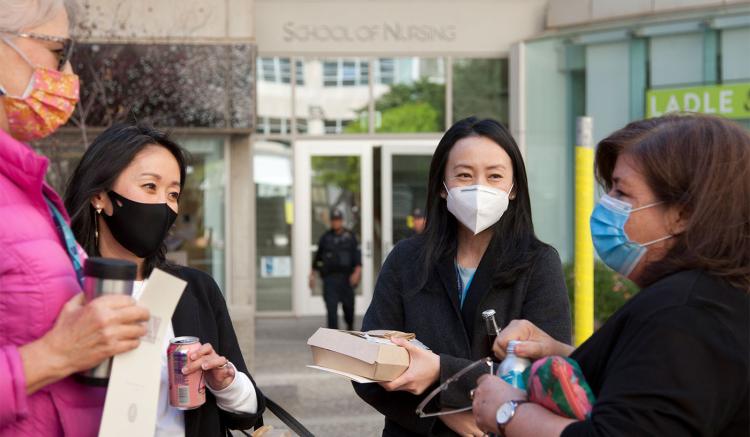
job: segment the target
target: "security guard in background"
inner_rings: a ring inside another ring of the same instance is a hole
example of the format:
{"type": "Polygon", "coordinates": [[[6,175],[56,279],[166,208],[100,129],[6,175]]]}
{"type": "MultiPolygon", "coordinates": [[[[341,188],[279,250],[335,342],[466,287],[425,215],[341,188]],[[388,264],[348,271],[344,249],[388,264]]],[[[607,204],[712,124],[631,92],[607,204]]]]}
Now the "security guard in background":
{"type": "Polygon", "coordinates": [[[413,232],[411,236],[415,236],[423,233],[426,226],[426,218],[424,212],[419,208],[415,208],[412,213],[413,226],[412,231],[413,232]]]}
{"type": "Polygon", "coordinates": [[[359,284],[361,277],[361,254],[356,237],[353,233],[343,227],[343,213],[335,209],[331,213],[331,229],[321,236],[318,245],[318,249],[313,262],[313,270],[310,274],[309,283],[311,289],[315,288],[315,270],[319,273],[323,281],[323,296],[326,304],[328,328],[338,329],[338,303],[342,303],[344,317],[348,330],[354,330],[354,288],[359,284]]]}

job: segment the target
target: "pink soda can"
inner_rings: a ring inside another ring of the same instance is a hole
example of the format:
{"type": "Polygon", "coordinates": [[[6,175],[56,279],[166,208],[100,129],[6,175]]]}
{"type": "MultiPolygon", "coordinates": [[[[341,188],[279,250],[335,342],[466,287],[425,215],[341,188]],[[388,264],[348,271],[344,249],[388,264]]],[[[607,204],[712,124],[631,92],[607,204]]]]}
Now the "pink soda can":
{"type": "Polygon", "coordinates": [[[202,369],[187,375],[182,374],[182,369],[192,362],[189,355],[201,346],[199,338],[190,336],[183,336],[171,339],[167,352],[168,356],[169,384],[170,405],[181,410],[191,410],[199,407],[205,403],[205,383],[202,369]]]}

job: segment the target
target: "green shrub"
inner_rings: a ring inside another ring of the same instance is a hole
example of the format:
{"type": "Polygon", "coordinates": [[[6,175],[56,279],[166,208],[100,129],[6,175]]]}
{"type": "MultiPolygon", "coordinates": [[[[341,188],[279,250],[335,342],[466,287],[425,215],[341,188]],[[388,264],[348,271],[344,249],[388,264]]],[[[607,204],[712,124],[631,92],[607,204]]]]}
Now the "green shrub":
{"type": "MultiPolygon", "coordinates": [[[[599,327],[603,323],[632,296],[638,292],[638,287],[632,282],[609,268],[601,262],[596,262],[594,274],[594,309],[595,327],[599,327]]],[[[574,298],[575,293],[574,280],[574,271],[573,264],[571,263],[564,266],[565,279],[569,294],[571,305],[571,311],[574,318],[575,316],[574,311],[575,307],[574,298]]]]}

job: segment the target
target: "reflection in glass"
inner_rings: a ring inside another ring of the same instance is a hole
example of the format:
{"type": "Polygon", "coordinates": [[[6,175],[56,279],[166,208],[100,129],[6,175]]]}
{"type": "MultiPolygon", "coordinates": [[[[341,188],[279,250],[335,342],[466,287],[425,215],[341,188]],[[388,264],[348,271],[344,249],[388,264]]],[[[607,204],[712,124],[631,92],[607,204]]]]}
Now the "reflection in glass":
{"type": "Polygon", "coordinates": [[[425,210],[427,194],[427,185],[431,155],[392,155],[392,176],[393,180],[392,203],[392,218],[393,240],[394,244],[400,240],[415,235],[412,215],[415,208],[425,210]]]}
{"type": "Polygon", "coordinates": [[[256,191],[256,274],[257,307],[259,311],[292,311],[292,267],[291,228],[293,220],[292,197],[292,152],[289,142],[256,141],[253,145],[254,150],[253,173],[256,191]]]}
{"type": "MultiPolygon", "coordinates": [[[[257,91],[257,122],[255,130],[260,134],[290,134],[292,127],[291,119],[292,109],[291,58],[275,57],[263,57],[257,59],[257,68],[258,74],[256,87],[257,91]]],[[[296,74],[296,82],[301,85],[304,81],[304,69],[298,62],[296,74]]]]}
{"type": "MultiPolygon", "coordinates": [[[[321,236],[330,229],[330,211],[335,208],[343,213],[344,227],[354,233],[357,239],[361,244],[361,161],[359,156],[312,156],[311,161],[311,234],[311,260],[318,249],[317,245],[321,236]]],[[[322,296],[322,281],[316,281],[316,287],[312,295],[322,296]]],[[[355,290],[355,294],[361,294],[361,285],[355,290]]]]}
{"type": "Polygon", "coordinates": [[[177,141],[190,152],[191,158],[185,186],[180,196],[179,215],[167,240],[168,258],[174,262],[196,268],[204,271],[213,277],[223,292],[225,292],[225,261],[226,243],[225,222],[226,164],[224,158],[224,140],[219,138],[182,138],[177,141]]]}
{"type": "Polygon", "coordinates": [[[509,121],[508,64],[507,59],[458,59],[453,62],[453,122],[457,121],[470,116],[476,116],[480,118],[491,118],[499,121],[507,125],[509,121]]]}
{"type": "Polygon", "coordinates": [[[324,59],[308,58],[298,61],[298,75],[301,70],[305,76],[296,88],[296,116],[298,120],[304,120],[303,124],[297,121],[298,133],[316,135],[358,132],[368,132],[369,74],[369,60],[357,58],[328,58],[324,59]]]}
{"type": "Polygon", "coordinates": [[[374,87],[376,132],[439,132],[445,129],[445,64],[443,58],[424,58],[410,57],[408,58],[382,58],[377,60],[376,74],[374,87]]]}

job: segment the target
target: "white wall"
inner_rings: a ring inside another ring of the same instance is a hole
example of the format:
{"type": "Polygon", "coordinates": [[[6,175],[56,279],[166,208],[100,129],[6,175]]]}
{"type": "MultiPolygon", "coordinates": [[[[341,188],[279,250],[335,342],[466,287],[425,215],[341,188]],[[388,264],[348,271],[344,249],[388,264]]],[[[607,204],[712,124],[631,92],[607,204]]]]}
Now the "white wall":
{"type": "Polygon", "coordinates": [[[512,43],[535,36],[543,30],[547,0],[382,0],[378,1],[364,0],[256,0],[256,35],[261,54],[323,54],[336,56],[384,54],[391,56],[402,54],[418,55],[431,54],[447,55],[451,53],[497,55],[509,52],[512,43]]]}
{"type": "Polygon", "coordinates": [[[735,5],[750,4],[750,0],[550,0],[546,26],[553,28],[584,24],[594,21],[601,21],[632,17],[654,15],[666,12],[684,11],[701,8],[712,8],[735,5]]]}

